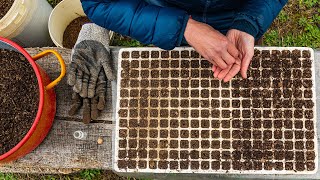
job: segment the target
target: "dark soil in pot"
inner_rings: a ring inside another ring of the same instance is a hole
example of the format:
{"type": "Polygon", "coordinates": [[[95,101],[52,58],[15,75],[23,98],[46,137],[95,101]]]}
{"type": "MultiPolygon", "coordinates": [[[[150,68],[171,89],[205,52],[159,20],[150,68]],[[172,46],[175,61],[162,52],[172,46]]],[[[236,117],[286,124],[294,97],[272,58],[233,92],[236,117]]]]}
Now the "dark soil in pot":
{"type": "Polygon", "coordinates": [[[7,152],[19,143],[27,133],[31,127],[37,114],[39,99],[39,92],[37,79],[33,69],[26,58],[21,54],[17,52],[0,49],[0,120],[0,155],[1,155],[7,152]]]}

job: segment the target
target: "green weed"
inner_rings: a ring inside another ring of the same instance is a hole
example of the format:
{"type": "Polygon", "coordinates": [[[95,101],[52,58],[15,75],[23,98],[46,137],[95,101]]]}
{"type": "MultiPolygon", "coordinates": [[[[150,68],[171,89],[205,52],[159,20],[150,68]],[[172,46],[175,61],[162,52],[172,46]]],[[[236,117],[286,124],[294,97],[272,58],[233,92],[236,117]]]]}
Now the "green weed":
{"type": "Polygon", "coordinates": [[[305,5],[308,9],[309,8],[313,7],[318,4],[319,4],[319,0],[299,0],[299,4],[303,6],[305,5]]]}
{"type": "Polygon", "coordinates": [[[270,32],[264,35],[264,43],[270,45],[275,46],[279,46],[281,43],[282,42],[278,40],[280,39],[278,32],[275,30],[271,30],[270,32]]]}
{"type": "Polygon", "coordinates": [[[283,23],[284,23],[288,20],[289,16],[288,15],[285,11],[281,11],[278,16],[279,21],[283,23]]]}
{"type": "Polygon", "coordinates": [[[144,47],[145,45],[136,40],[126,36],[123,36],[117,33],[114,33],[114,37],[112,41],[112,45],[115,46],[132,47],[144,47]]]}
{"type": "Polygon", "coordinates": [[[311,47],[316,49],[320,47],[320,5],[319,0],[300,0],[298,1],[290,1],[280,13],[273,23],[271,27],[268,31],[264,36],[264,45],[271,46],[298,46],[311,47]]]}
{"type": "Polygon", "coordinates": [[[16,180],[18,179],[14,176],[15,175],[11,173],[3,174],[5,173],[0,173],[0,180],[16,180]]]}
{"type": "Polygon", "coordinates": [[[86,180],[91,180],[95,178],[99,175],[101,174],[101,170],[82,170],[84,171],[80,172],[80,177],[86,180]]]}

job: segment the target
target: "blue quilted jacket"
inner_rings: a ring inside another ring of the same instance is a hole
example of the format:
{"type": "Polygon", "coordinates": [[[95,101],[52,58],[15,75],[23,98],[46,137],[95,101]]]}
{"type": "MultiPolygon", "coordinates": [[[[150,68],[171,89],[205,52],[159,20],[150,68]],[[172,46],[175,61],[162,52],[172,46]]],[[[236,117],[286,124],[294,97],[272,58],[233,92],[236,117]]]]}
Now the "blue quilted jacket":
{"type": "Polygon", "coordinates": [[[264,34],[288,0],[81,0],[83,8],[85,12],[91,21],[105,28],[136,39],[145,44],[153,44],[163,49],[172,49],[177,46],[180,46],[184,39],[184,33],[187,22],[190,16],[195,20],[209,24],[214,28],[225,34],[230,29],[237,29],[248,33],[252,35],[257,39],[264,34]]]}

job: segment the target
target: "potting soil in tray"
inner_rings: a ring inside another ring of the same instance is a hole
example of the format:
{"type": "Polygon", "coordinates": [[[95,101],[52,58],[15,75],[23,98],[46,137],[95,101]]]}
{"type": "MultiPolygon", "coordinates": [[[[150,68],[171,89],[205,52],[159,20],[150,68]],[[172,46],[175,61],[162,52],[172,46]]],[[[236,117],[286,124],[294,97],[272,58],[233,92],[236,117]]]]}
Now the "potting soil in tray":
{"type": "Polygon", "coordinates": [[[6,14],[9,10],[14,2],[14,0],[1,0],[0,3],[0,19],[2,19],[6,14]]]}
{"type": "Polygon", "coordinates": [[[239,173],[270,174],[306,174],[316,172],[318,159],[317,153],[316,120],[313,50],[306,48],[257,48],[248,72],[248,79],[243,79],[238,75],[229,82],[225,83],[214,78],[210,64],[191,48],[178,48],[172,51],[163,51],[156,48],[128,49],[122,49],[119,54],[118,75],[118,89],[114,169],[120,172],[183,173],[239,173]]]}
{"type": "Polygon", "coordinates": [[[71,49],[73,48],[78,38],[78,36],[83,25],[87,23],[92,22],[86,17],[79,17],[75,19],[67,26],[67,27],[64,32],[63,39],[63,47],[71,49]]]}
{"type": "Polygon", "coordinates": [[[39,89],[36,75],[32,67],[24,56],[18,52],[0,49],[0,155],[1,155],[7,152],[19,143],[28,132],[32,125],[37,113],[39,101],[39,89]]]}

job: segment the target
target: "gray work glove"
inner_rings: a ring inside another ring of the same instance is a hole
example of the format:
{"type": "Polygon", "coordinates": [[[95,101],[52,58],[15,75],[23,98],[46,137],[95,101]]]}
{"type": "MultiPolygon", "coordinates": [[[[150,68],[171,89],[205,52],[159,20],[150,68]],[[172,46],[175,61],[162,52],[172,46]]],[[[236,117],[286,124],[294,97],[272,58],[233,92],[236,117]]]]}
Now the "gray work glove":
{"type": "Polygon", "coordinates": [[[95,95],[95,90],[99,72],[102,68],[106,75],[107,79],[111,81],[115,79],[115,77],[112,66],[112,62],[110,54],[109,43],[109,31],[93,23],[83,25],[78,37],[76,44],[72,50],[71,57],[71,63],[69,67],[68,84],[73,86],[73,91],[77,93],[84,98],[93,98],[95,95]]]}
{"type": "Polygon", "coordinates": [[[104,109],[106,102],[106,93],[107,85],[106,76],[103,70],[101,70],[98,77],[97,84],[95,91],[95,96],[92,98],[82,98],[78,93],[74,92],[73,91],[72,98],[72,102],[71,107],[69,111],[69,115],[72,116],[76,114],[81,107],[83,107],[83,122],[86,124],[90,123],[91,120],[96,120],[98,117],[100,112],[104,109]]]}

